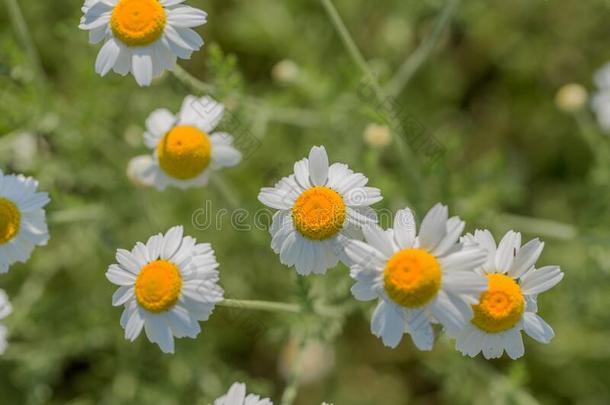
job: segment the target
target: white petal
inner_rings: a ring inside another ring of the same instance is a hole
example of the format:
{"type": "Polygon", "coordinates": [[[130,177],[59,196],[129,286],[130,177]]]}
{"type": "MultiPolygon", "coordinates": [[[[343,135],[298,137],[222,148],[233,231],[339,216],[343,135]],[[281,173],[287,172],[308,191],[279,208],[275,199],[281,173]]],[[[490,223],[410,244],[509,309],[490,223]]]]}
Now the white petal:
{"type": "Polygon", "coordinates": [[[276,188],[266,187],[262,188],[258,195],[258,200],[263,204],[271,208],[285,210],[291,209],[294,202],[290,191],[283,190],[276,188]]]}
{"type": "Polygon", "coordinates": [[[310,179],[313,185],[320,186],[325,185],[327,180],[329,167],[329,163],[327,154],[324,146],[315,146],[310,150],[309,159],[309,173],[310,179]]]}
{"type": "Polygon", "coordinates": [[[563,279],[564,275],[558,266],[547,266],[528,272],[521,278],[521,288],[524,295],[535,295],[548,290],[553,287],[563,279]]]}
{"type": "Polygon", "coordinates": [[[496,334],[485,334],[482,345],[482,349],[483,355],[486,359],[493,359],[501,357],[504,349],[504,343],[502,334],[498,333],[496,334]]]}
{"type": "Polygon", "coordinates": [[[404,333],[405,325],[402,310],[381,299],[373,314],[371,321],[371,332],[376,336],[381,338],[384,345],[393,348],[395,348],[400,342],[404,333]]]}
{"type": "Polygon", "coordinates": [[[132,51],[132,72],[139,86],[149,86],[152,81],[153,75],[153,69],[151,53],[146,50],[149,48],[134,48],[132,51]]]}
{"type": "Polygon", "coordinates": [[[438,260],[441,264],[443,272],[464,271],[472,271],[481,265],[486,260],[487,254],[484,250],[476,247],[471,248],[465,248],[462,250],[441,258],[438,260]]]}
{"type": "Polygon", "coordinates": [[[545,244],[536,238],[523,245],[517,254],[511,267],[508,273],[509,276],[515,279],[520,277],[535,264],[541,254],[545,244]]]}
{"type": "Polygon", "coordinates": [[[440,290],[434,302],[429,305],[430,310],[434,316],[443,326],[449,335],[454,336],[460,331],[469,319],[467,317],[473,312],[467,313],[463,313],[452,301],[447,293],[442,290],[440,290]]]}
{"type": "Polygon", "coordinates": [[[116,41],[111,38],[104,45],[99,52],[95,64],[95,71],[102,76],[105,76],[114,66],[116,62],[120,52],[120,47],[116,41]]]}
{"type": "Polygon", "coordinates": [[[344,194],[344,200],[347,205],[353,207],[357,207],[368,206],[376,203],[382,200],[381,192],[379,189],[372,187],[360,187],[356,188],[352,188],[344,194]]]}
{"type": "Polygon", "coordinates": [[[496,269],[502,273],[506,273],[512,265],[515,256],[521,244],[521,233],[512,231],[507,232],[500,242],[496,253],[495,260],[496,269]]]}
{"type": "Polygon", "coordinates": [[[504,345],[506,352],[510,358],[514,360],[519,358],[524,355],[524,347],[522,337],[520,331],[516,328],[514,328],[504,333],[503,340],[504,345]]]}
{"type": "Polygon", "coordinates": [[[136,275],[139,274],[141,267],[146,264],[143,262],[139,262],[136,258],[131,252],[124,249],[118,249],[116,253],[116,259],[119,264],[124,268],[132,273],[136,275]]]}
{"type": "Polygon", "coordinates": [[[432,350],[434,339],[434,334],[427,314],[425,310],[421,309],[417,310],[408,311],[407,316],[407,330],[411,336],[413,342],[419,350],[426,351],[432,350]]]}
{"type": "Polygon", "coordinates": [[[176,252],[180,246],[182,242],[183,232],[183,226],[175,226],[170,229],[164,236],[163,245],[161,252],[161,259],[170,259],[176,252]]]}
{"type": "MultiPolygon", "coordinates": [[[[140,312],[139,308],[136,307],[128,312],[129,316],[127,319],[125,329],[125,339],[132,341],[134,341],[140,334],[144,325],[144,318],[140,312]]],[[[129,309],[125,309],[125,312],[129,311],[129,309]]]]}
{"type": "Polygon", "coordinates": [[[174,125],[176,120],[174,115],[168,110],[163,107],[152,112],[146,120],[146,128],[149,133],[155,137],[153,138],[146,138],[146,145],[150,148],[155,148],[160,138],[168,132],[174,125]]]}
{"type": "Polygon", "coordinates": [[[112,300],[112,306],[119,306],[125,304],[126,302],[134,297],[134,289],[132,285],[128,286],[123,286],[119,287],[113,295],[112,300]]]}
{"type": "Polygon", "coordinates": [[[463,232],[466,223],[456,216],[449,219],[446,224],[446,234],[440,242],[435,248],[432,253],[436,256],[442,256],[446,254],[452,250],[456,245],[462,232],[463,232]]]}
{"type": "Polygon", "coordinates": [[[234,383],[229,390],[227,394],[224,398],[224,405],[240,405],[244,402],[246,395],[246,388],[245,384],[241,383],[234,383]]]}
{"type": "Polygon", "coordinates": [[[549,325],[540,317],[537,314],[529,312],[525,312],[523,316],[524,325],[524,329],[527,334],[538,342],[546,344],[550,342],[554,336],[554,332],[551,326],[549,325]]]}
{"type": "Polygon", "coordinates": [[[444,287],[454,294],[466,294],[477,295],[485,291],[488,287],[488,278],[474,272],[464,271],[460,271],[458,272],[449,272],[443,276],[442,282],[444,287]]]}
{"type": "Polygon", "coordinates": [[[357,240],[351,240],[346,243],[344,251],[351,264],[357,265],[363,268],[383,268],[385,265],[385,261],[382,253],[381,253],[372,246],[357,240]]]}
{"type": "Polygon", "coordinates": [[[381,253],[383,254],[384,259],[391,257],[394,253],[393,248],[393,244],[389,234],[376,224],[369,224],[361,228],[366,241],[381,253]]]}
{"type": "Polygon", "coordinates": [[[220,167],[232,167],[236,165],[240,162],[242,158],[242,154],[238,150],[231,146],[225,145],[213,145],[212,150],[212,162],[215,166],[220,167]]]}
{"type": "Polygon", "coordinates": [[[406,208],[396,212],[393,225],[394,233],[394,237],[399,247],[403,249],[412,247],[414,245],[416,234],[416,225],[414,216],[412,210],[408,208],[406,208]]]}
{"type": "Polygon", "coordinates": [[[180,6],[166,10],[167,16],[167,22],[174,26],[190,28],[202,25],[206,23],[207,15],[204,11],[188,6],[180,6]]]}
{"type": "Polygon", "coordinates": [[[149,340],[154,343],[157,343],[158,345],[164,353],[174,353],[174,341],[171,330],[169,326],[161,315],[147,313],[144,326],[146,334],[149,340]]]}
{"type": "Polygon", "coordinates": [[[311,187],[308,161],[306,158],[299,161],[295,162],[294,167],[294,173],[295,179],[298,185],[302,187],[303,189],[307,189],[311,187]]]}
{"type": "Polygon", "coordinates": [[[430,251],[434,249],[440,242],[446,233],[446,223],[448,219],[448,211],[447,207],[439,203],[438,203],[427,213],[422,222],[419,234],[420,245],[424,248],[430,251]]]}
{"type": "Polygon", "coordinates": [[[129,272],[116,264],[112,264],[114,265],[109,266],[108,270],[105,275],[108,280],[112,283],[116,285],[123,286],[133,285],[136,279],[133,273],[129,272]]]}

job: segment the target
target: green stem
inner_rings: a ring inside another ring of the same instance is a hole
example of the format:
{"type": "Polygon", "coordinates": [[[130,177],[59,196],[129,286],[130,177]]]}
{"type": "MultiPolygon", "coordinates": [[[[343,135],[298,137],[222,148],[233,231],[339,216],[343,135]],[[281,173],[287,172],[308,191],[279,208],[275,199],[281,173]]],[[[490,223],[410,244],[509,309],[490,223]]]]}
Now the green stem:
{"type": "Polygon", "coordinates": [[[237,195],[225,181],[220,177],[216,174],[215,176],[211,176],[210,181],[218,191],[222,197],[228,204],[232,208],[230,209],[237,210],[240,206],[239,197],[238,199],[237,195]]]}
{"type": "Polygon", "coordinates": [[[366,77],[365,79],[370,81],[378,98],[382,101],[386,98],[376,78],[362,54],[352,38],[349,32],[337,10],[334,6],[331,0],[320,0],[349,54],[353,61],[360,69],[366,77]]]}
{"type": "MultiPolygon", "coordinates": [[[[386,109],[383,113],[390,124],[390,128],[396,128],[402,135],[406,134],[393,106],[393,100],[389,100],[388,96],[381,87],[376,77],[370,68],[362,54],[355,43],[337,10],[334,6],[331,0],[320,0],[329,17],[354,63],[358,66],[373,89],[380,106],[386,109]]],[[[415,163],[416,162],[414,154],[410,147],[406,147],[402,142],[397,142],[399,151],[404,157],[401,161],[403,168],[414,184],[414,189],[420,189],[421,179],[420,173],[415,163]]]]}
{"type": "MultiPolygon", "coordinates": [[[[324,122],[323,116],[313,111],[297,108],[272,106],[265,102],[263,99],[246,95],[234,94],[228,96],[235,97],[241,103],[259,112],[263,111],[268,121],[288,124],[303,127],[320,127],[324,122]]],[[[197,79],[177,64],[172,71],[173,76],[193,92],[199,94],[209,94],[215,96],[218,90],[211,84],[197,79]]]]}
{"type": "Polygon", "coordinates": [[[495,215],[494,223],[499,227],[505,228],[507,224],[512,228],[518,229],[523,232],[563,240],[572,240],[577,237],[579,233],[577,228],[572,225],[551,220],[505,213],[495,215]]]}
{"type": "Polygon", "coordinates": [[[42,101],[47,90],[47,80],[36,48],[31,36],[26,22],[17,0],[4,0],[12,23],[19,41],[26,51],[27,56],[33,68],[38,80],[36,82],[39,92],[40,100],[42,101]]]}
{"type": "Polygon", "coordinates": [[[387,93],[394,96],[398,95],[407,85],[419,69],[429,57],[437,44],[442,34],[458,7],[460,0],[448,0],[441,14],[438,18],[431,34],[427,39],[423,41],[420,45],[405,61],[401,66],[398,71],[385,87],[387,93]]]}
{"type": "Polygon", "coordinates": [[[302,311],[300,306],[296,304],[253,300],[226,299],[216,304],[223,307],[258,310],[276,312],[302,313],[302,311]]]}
{"type": "Polygon", "coordinates": [[[298,344],[297,350],[297,354],[294,361],[293,366],[281,399],[281,405],[292,405],[294,402],[298,393],[299,383],[302,372],[304,358],[304,354],[307,341],[305,338],[301,338],[298,344]]]}
{"type": "Polygon", "coordinates": [[[178,80],[195,92],[204,94],[208,93],[213,95],[215,93],[215,89],[213,85],[209,84],[198,79],[193,76],[176,63],[171,72],[178,80]]]}

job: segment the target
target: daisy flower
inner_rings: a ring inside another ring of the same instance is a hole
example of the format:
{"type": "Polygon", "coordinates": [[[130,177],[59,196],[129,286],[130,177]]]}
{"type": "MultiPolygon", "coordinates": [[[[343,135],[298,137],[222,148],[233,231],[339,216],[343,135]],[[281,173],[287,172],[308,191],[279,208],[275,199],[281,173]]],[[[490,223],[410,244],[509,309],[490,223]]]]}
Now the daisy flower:
{"type": "Polygon", "coordinates": [[[198,98],[188,95],[183,102],[180,112],[176,116],[166,109],[158,109],[151,114],[146,121],[145,143],[153,151],[152,155],[135,157],[130,163],[129,174],[139,184],[155,186],[160,191],[171,185],[183,189],[204,185],[208,183],[211,171],[234,166],[241,161],[242,155],[233,145],[233,136],[223,132],[212,132],[223,117],[224,106],[208,97],[198,98]]]}
{"type": "Polygon", "coordinates": [[[473,235],[469,234],[463,238],[466,245],[483,247],[487,253],[487,261],[476,271],[488,278],[489,286],[480,296],[480,303],[473,306],[474,317],[457,336],[456,347],[463,354],[474,357],[481,351],[486,359],[501,357],[504,351],[514,360],[524,355],[524,348],[521,334],[522,330],[534,339],[542,343],[549,343],[554,335],[553,329],[537,314],[537,295],[548,290],[561,281],[564,275],[557,266],[546,266],[538,269],[534,266],[545,245],[536,238],[521,246],[521,234],[510,230],[503,238],[497,247],[491,232],[478,230],[473,235]]]}
{"type": "Polygon", "coordinates": [[[472,317],[471,303],[476,303],[480,294],[487,286],[487,279],[473,271],[485,261],[485,251],[476,246],[463,247],[458,241],[465,224],[459,217],[448,218],[448,208],[438,203],[424,216],[418,236],[413,215],[410,209],[399,210],[394,217],[394,229],[383,230],[375,224],[363,227],[365,241],[352,241],[347,245],[346,253],[352,263],[350,275],[356,282],[351,290],[355,298],[362,301],[379,299],[371,321],[371,330],[374,335],[381,338],[385,345],[394,348],[399,344],[404,333],[410,334],[415,345],[421,350],[432,350],[434,338],[431,321],[439,321],[446,331],[457,333],[472,317]]]}
{"type": "Polygon", "coordinates": [[[294,174],[282,179],[273,187],[262,189],[258,196],[259,201],[271,208],[279,210],[274,214],[270,231],[272,238],[271,246],[275,253],[279,254],[281,263],[290,267],[295,266],[298,274],[305,275],[312,273],[323,273],[329,268],[336,266],[339,259],[345,262],[343,248],[348,238],[358,238],[362,224],[377,223],[376,213],[368,206],[382,200],[379,189],[365,186],[369,181],[362,173],[355,173],[342,163],[335,163],[329,166],[328,156],[323,146],[315,146],[310,150],[309,157],[294,163],[294,174]]]}
{"type": "Polygon", "coordinates": [[[89,42],[95,44],[104,41],[95,63],[95,71],[104,77],[111,69],[122,76],[131,72],[140,86],[148,86],[154,77],[160,76],[162,72],[175,66],[177,57],[184,59],[190,59],[192,52],[200,50],[204,40],[191,28],[205,24],[207,15],[204,11],[181,4],[185,0],[86,0],[82,8],[83,15],[78,28],[89,31],[89,42]]]}
{"type": "Polygon", "coordinates": [[[261,399],[260,396],[254,394],[250,394],[246,396],[246,386],[244,383],[240,383],[236,382],[230,388],[227,394],[219,398],[214,401],[214,405],[273,405],[271,400],[267,398],[261,399]]]}
{"type": "Polygon", "coordinates": [[[139,241],[131,251],[118,249],[116,255],[117,264],[112,264],[106,273],[107,279],[112,283],[119,286],[112,299],[113,306],[125,306],[120,322],[125,331],[125,338],[133,342],[144,328],[146,335],[151,342],[158,344],[164,353],[174,353],[174,336],[178,338],[186,337],[195,338],[201,331],[198,321],[204,321],[208,319],[216,304],[223,299],[223,290],[217,284],[219,277],[217,269],[218,265],[213,250],[209,244],[198,244],[194,238],[183,235],[183,227],[177,226],[170,229],[165,235],[160,234],[150,237],[145,245],[139,241]]]}
{"type": "MultiPolygon", "coordinates": [[[[5,318],[7,316],[12,312],[12,307],[5,292],[2,290],[0,290],[0,320],[5,318]]],[[[4,325],[0,324],[0,355],[6,350],[7,344],[6,337],[7,339],[7,331],[4,325]]]]}
{"type": "Polygon", "coordinates": [[[0,169],[0,273],[7,273],[11,264],[18,262],[25,263],[30,257],[35,246],[43,246],[48,242],[49,236],[45,215],[44,206],[50,201],[47,192],[37,192],[38,183],[35,179],[21,175],[4,175],[0,169]]]}

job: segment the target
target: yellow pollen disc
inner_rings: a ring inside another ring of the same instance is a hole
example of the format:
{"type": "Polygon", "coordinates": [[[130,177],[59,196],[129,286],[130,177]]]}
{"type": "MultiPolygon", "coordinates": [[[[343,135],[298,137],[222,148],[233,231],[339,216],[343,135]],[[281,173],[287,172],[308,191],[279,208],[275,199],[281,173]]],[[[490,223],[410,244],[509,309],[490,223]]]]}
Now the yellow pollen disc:
{"type": "Polygon", "coordinates": [[[135,293],[138,303],[143,307],[149,311],[157,313],[165,311],[171,308],[178,301],[182,286],[182,279],[179,271],[176,265],[164,260],[157,260],[146,265],[142,268],[136,280],[135,287],[135,293]]]}
{"type": "Polygon", "coordinates": [[[420,307],[427,303],[435,297],[441,286],[442,274],[440,265],[433,255],[423,249],[405,249],[398,252],[389,259],[384,270],[384,285],[386,292],[391,299],[397,303],[405,307],[412,308],[420,307]]]}
{"type": "Polygon", "coordinates": [[[157,145],[157,154],[159,159],[160,167],[170,176],[182,180],[187,180],[195,177],[202,173],[205,168],[209,165],[211,158],[211,143],[207,135],[198,129],[190,126],[178,126],[169,131],[157,145]]]}
{"type": "Polygon", "coordinates": [[[341,230],[346,216],[346,207],[342,197],[335,191],[327,187],[321,186],[306,189],[297,199],[292,209],[292,216],[296,229],[304,236],[313,240],[323,240],[331,237],[341,230]]]}
{"type": "Polygon", "coordinates": [[[9,241],[15,237],[19,230],[21,221],[21,215],[15,203],[5,198],[0,198],[0,244],[3,244],[9,241]]]}
{"type": "Polygon", "coordinates": [[[114,36],[128,46],[145,46],[151,44],[161,37],[165,27],[166,21],[166,14],[164,9],[158,0],[120,0],[112,12],[110,26],[114,36]]]}
{"type": "Polygon", "coordinates": [[[495,333],[510,329],[520,320],[524,311],[525,301],[519,285],[511,278],[503,274],[486,274],[489,282],[488,290],[482,293],[480,297],[480,301],[478,305],[473,305],[474,316],[471,322],[478,328],[487,332],[495,333]]]}

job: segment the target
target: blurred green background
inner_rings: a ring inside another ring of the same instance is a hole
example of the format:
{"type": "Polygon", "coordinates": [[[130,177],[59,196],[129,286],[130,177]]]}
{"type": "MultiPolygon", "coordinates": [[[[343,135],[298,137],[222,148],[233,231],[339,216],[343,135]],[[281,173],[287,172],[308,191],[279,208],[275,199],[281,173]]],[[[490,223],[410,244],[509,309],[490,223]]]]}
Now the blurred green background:
{"type": "Polygon", "coordinates": [[[205,48],[180,66],[208,84],[210,93],[230,108],[235,136],[254,136],[261,142],[237,168],[226,170],[208,188],[159,192],[134,186],[125,173],[130,158],[147,152],[142,140],[143,122],[152,109],[166,107],[175,112],[189,89],[169,72],[149,88],[138,88],[133,77],[96,76],[93,66],[99,47],[87,44],[87,33],[79,30],[80,1],[1,0],[0,13],[0,168],[35,176],[53,200],[47,209],[51,235],[49,246],[36,249],[29,263],[16,265],[0,281],[13,303],[14,313],[5,321],[10,330],[9,350],[0,358],[0,404],[207,404],[226,391],[233,381],[246,381],[249,390],[279,402],[294,355],[294,340],[306,333],[316,342],[306,353],[307,360],[296,404],[379,404],[606,404],[610,402],[610,169],[609,138],[599,131],[587,106],[569,114],[556,106],[555,94],[565,83],[576,82],[593,91],[592,73],[610,58],[608,43],[610,6],[603,0],[517,0],[508,2],[437,0],[335,0],[335,5],[381,86],[391,83],[405,61],[414,74],[393,100],[404,127],[371,134],[371,123],[383,125],[388,112],[372,97],[363,97],[363,73],[343,45],[320,0],[190,0],[187,4],[207,10],[210,22],[198,30],[206,41],[205,48]],[[396,350],[387,349],[368,330],[373,303],[357,303],[349,293],[351,283],[344,265],[300,283],[271,250],[269,233],[262,229],[234,229],[226,216],[216,230],[193,226],[191,217],[199,209],[243,208],[252,213],[261,208],[256,198],[259,189],[292,172],[292,163],[306,155],[313,144],[324,144],[331,158],[366,174],[386,199],[376,207],[394,210],[411,204],[420,216],[439,200],[467,221],[467,230],[488,227],[499,237],[508,229],[522,231],[526,240],[538,236],[547,242],[540,264],[559,264],[567,275],[561,285],[540,297],[540,313],[554,328],[557,336],[547,347],[525,337],[526,356],[518,361],[462,358],[447,338],[441,337],[431,353],[417,352],[407,336],[396,350]],[[121,310],[110,305],[114,288],[103,276],[118,247],[126,248],[181,223],[194,238],[213,243],[220,264],[221,283],[228,297],[293,302],[308,300],[335,307],[338,317],[325,318],[217,308],[198,339],[178,339],[175,356],[164,355],[142,335],[133,345],[125,340],[119,322],[121,310]],[[413,123],[444,149],[436,161],[404,139],[413,123]],[[27,26],[17,24],[9,6],[19,4],[27,26]],[[440,15],[448,23],[438,31],[440,15]]]}

